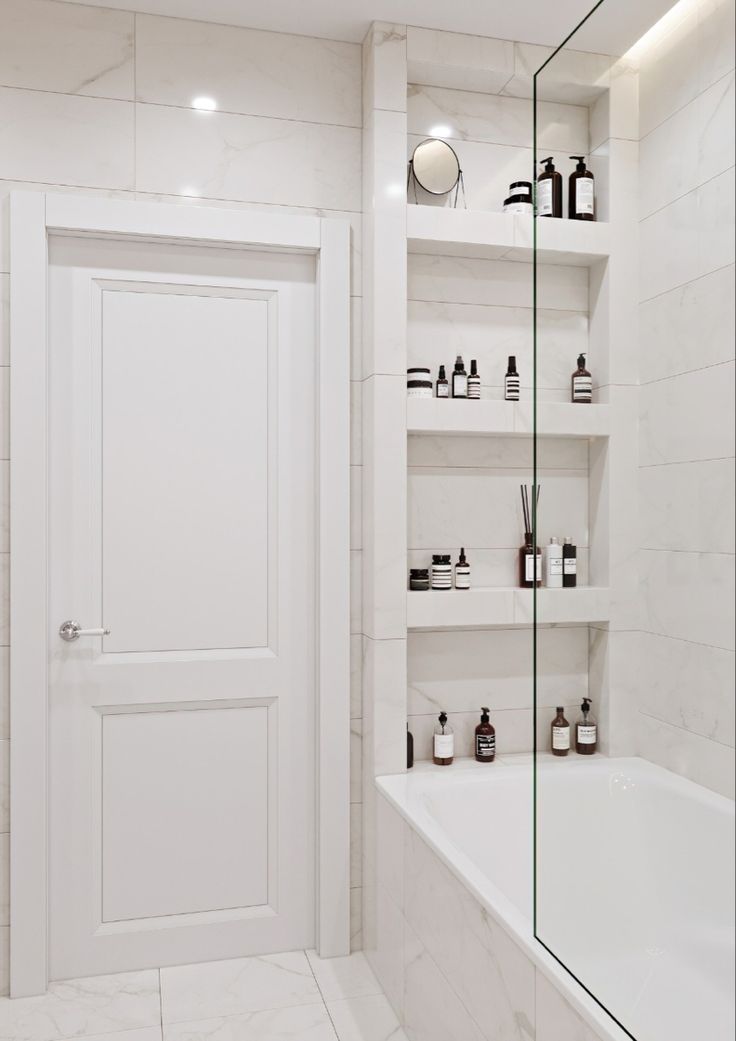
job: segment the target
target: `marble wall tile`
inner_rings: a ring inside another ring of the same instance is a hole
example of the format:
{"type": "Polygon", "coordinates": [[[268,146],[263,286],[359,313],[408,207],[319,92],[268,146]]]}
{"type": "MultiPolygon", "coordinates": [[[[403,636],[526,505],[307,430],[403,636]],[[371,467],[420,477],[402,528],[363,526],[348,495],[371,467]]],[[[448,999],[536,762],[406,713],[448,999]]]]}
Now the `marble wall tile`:
{"type": "Polygon", "coordinates": [[[362,589],[363,555],[362,551],[350,551],[350,613],[351,617],[350,624],[351,635],[356,635],[362,633],[362,589]]]}
{"type": "MultiPolygon", "coordinates": [[[[408,465],[414,467],[442,467],[513,468],[531,471],[533,464],[533,444],[530,438],[511,437],[433,436],[418,435],[408,437],[408,465]]],[[[544,470],[587,470],[589,463],[588,443],[584,439],[561,438],[540,438],[538,442],[538,465],[544,470]]]]}
{"type": "Polygon", "coordinates": [[[325,1001],[339,1000],[377,995],[382,993],[381,988],[366,959],[364,954],[360,953],[346,957],[330,958],[322,958],[313,950],[308,950],[307,956],[321,993],[325,1001]]]}
{"type": "Polygon", "coordinates": [[[10,370],[8,366],[0,367],[0,460],[8,460],[10,455],[9,418],[10,383],[10,370]]]}
{"type": "Polygon", "coordinates": [[[350,639],[351,686],[350,695],[350,720],[362,718],[362,679],[363,657],[362,649],[363,639],[361,633],[352,633],[350,639]]]}
{"type": "Polygon", "coordinates": [[[328,1001],[327,1006],[332,1021],[338,1033],[340,1041],[363,1041],[366,1037],[374,1041],[405,1041],[398,1019],[385,996],[381,994],[336,1001],[328,1001]]]}
{"type": "MultiPolygon", "coordinates": [[[[533,702],[533,686],[531,673],[532,633],[530,629],[472,631],[412,632],[408,639],[408,710],[410,714],[438,714],[441,710],[476,713],[480,705],[488,705],[492,710],[530,708],[533,702]]],[[[539,628],[537,650],[540,667],[537,694],[538,704],[554,706],[563,702],[578,701],[588,693],[588,627],[565,627],[539,628]]]]}
{"type": "Polygon", "coordinates": [[[639,641],[637,667],[641,689],[645,694],[640,703],[642,711],[659,720],[730,747],[734,746],[735,711],[733,694],[736,683],[734,672],[734,652],[648,633],[637,635],[639,641]]]}
{"type": "Polygon", "coordinates": [[[351,210],[360,210],[360,131],[353,128],[217,112],[205,112],[143,104],[137,106],[136,127],[136,187],[146,192],[203,196],[226,200],[238,200],[351,210]]]}
{"type": "MultiPolygon", "coordinates": [[[[410,301],[420,301],[528,308],[532,306],[532,273],[530,264],[499,260],[489,260],[423,255],[416,254],[409,257],[408,276],[408,292],[410,301]]],[[[539,306],[544,309],[584,312],[588,310],[588,269],[580,267],[560,266],[548,266],[540,286],[539,306]]]]}
{"type": "Polygon", "coordinates": [[[362,800],[362,758],[363,730],[362,719],[352,719],[350,725],[350,797],[351,805],[359,804],[362,800]]]}
{"type": "MultiPolygon", "coordinates": [[[[437,467],[411,468],[408,477],[408,546],[410,550],[454,546],[459,542],[467,549],[517,548],[523,541],[523,525],[519,492],[519,473],[514,471],[437,467]]],[[[588,480],[586,472],[556,470],[539,473],[541,487],[539,525],[541,546],[547,544],[551,535],[563,536],[572,532],[579,546],[588,547],[588,480]]]]}
{"type": "Polygon", "coordinates": [[[736,62],[736,54],[735,25],[731,0],[701,0],[698,7],[697,52],[697,78],[699,89],[705,89],[725,74],[733,70],[736,62]]]}
{"type": "MultiPolygon", "coordinates": [[[[193,1022],[166,1023],[163,1027],[163,1041],[296,1041],[335,1041],[336,1037],[328,1010],[323,1003],[292,1008],[266,1010],[193,1022]]],[[[128,1041],[124,1037],[118,1041],[128,1041]]]]}
{"type": "Polygon", "coordinates": [[[0,926],[9,926],[9,884],[10,876],[9,853],[9,833],[0,835],[0,926]]]}
{"type": "MultiPolygon", "coordinates": [[[[609,56],[573,50],[568,48],[560,51],[537,81],[538,98],[543,100],[578,105],[591,105],[609,86],[612,60],[609,56]]],[[[552,47],[516,42],[514,46],[515,69],[513,78],[503,88],[502,93],[518,97],[533,98],[533,76],[554,52],[552,47]]]]}
{"type": "Polygon", "coordinates": [[[7,646],[9,642],[9,575],[10,571],[9,566],[9,554],[3,552],[0,556],[0,646],[7,646]]]}
{"type": "Polygon", "coordinates": [[[134,16],[132,12],[74,4],[61,4],[47,0],[4,0],[2,7],[2,32],[0,36],[0,83],[4,86],[125,100],[133,100],[134,16]]]}
{"type": "MultiPolygon", "coordinates": [[[[149,1027],[138,1028],[130,1030],[117,1031],[115,1041],[162,1041],[162,1028],[160,1024],[149,1027]]],[[[105,1034],[99,1034],[95,1035],[84,1035],[84,1041],[110,1041],[109,1035],[105,1034]]]]}
{"type": "Polygon", "coordinates": [[[640,466],[647,467],[662,464],[722,458],[733,454],[732,431],[732,417],[734,413],[734,361],[648,384],[642,388],[640,398],[640,466]]]}
{"type": "Polygon", "coordinates": [[[182,107],[196,107],[196,98],[210,98],[220,111],[356,127],[361,127],[360,47],[356,44],[166,17],[139,15],[136,20],[136,96],[139,101],[182,107]]]}
{"type": "Polygon", "coordinates": [[[134,187],[134,112],[132,104],[117,101],[0,87],[0,176],[9,180],[27,180],[54,184],[107,188],[130,189],[134,187]]]}
{"type": "Polygon", "coordinates": [[[400,772],[405,769],[406,755],[405,721],[406,717],[406,639],[366,639],[364,653],[364,689],[371,692],[371,724],[366,741],[371,741],[370,760],[373,764],[373,777],[400,772]]]}
{"type": "Polygon", "coordinates": [[[734,492],[734,459],[727,458],[640,468],[640,514],[642,529],[642,548],[647,549],[732,554],[736,551],[734,492]]]}
{"type": "Polygon", "coordinates": [[[536,993],[537,1027],[536,1041],[599,1041],[599,1034],[593,1031],[567,1002],[557,988],[553,986],[541,972],[536,970],[536,993]]]}
{"type": "Polygon", "coordinates": [[[642,343],[646,343],[648,349],[640,352],[640,377],[643,384],[700,368],[716,365],[732,359],[734,341],[736,337],[736,309],[733,291],[734,267],[730,265],[654,298],[640,305],[640,330],[642,343]],[[697,343],[697,354],[692,348],[697,343]]]}
{"type": "Polygon", "coordinates": [[[406,958],[404,1000],[404,1028],[409,1041],[487,1041],[480,1029],[450,986],[427,950],[413,933],[407,943],[406,958]]]}
{"type": "Polygon", "coordinates": [[[657,634],[726,649],[734,649],[734,603],[733,592],[736,578],[733,555],[642,550],[639,555],[640,567],[640,592],[644,622],[642,627],[657,634]]]}
{"type": "Polygon", "coordinates": [[[8,461],[0,461],[0,553],[5,553],[9,552],[9,474],[10,465],[8,461]]]}
{"type": "Polygon", "coordinates": [[[640,711],[638,722],[639,754],[653,762],[731,799],[736,795],[734,788],[735,766],[734,751],[732,747],[654,718],[640,711]]]}
{"type": "Polygon", "coordinates": [[[379,21],[372,24],[363,45],[363,114],[365,123],[373,111],[380,110],[404,113],[406,109],[406,82],[407,28],[403,25],[379,21]]]}
{"type": "Polygon", "coordinates": [[[367,959],[395,1013],[401,1019],[403,1015],[405,968],[405,924],[402,912],[383,888],[379,886],[374,889],[375,896],[374,929],[373,942],[367,943],[365,948],[367,959]]]}
{"type": "Polygon", "coordinates": [[[639,73],[640,83],[640,127],[642,136],[646,135],[675,112],[693,100],[699,92],[699,84],[693,72],[697,62],[697,42],[698,10],[692,5],[666,35],[661,35],[648,51],[639,73]]]}
{"type": "Polygon", "coordinates": [[[49,983],[48,992],[39,996],[0,1001],[0,1036],[17,1041],[56,1041],[81,1035],[106,1034],[160,1025],[160,1004],[158,974],[157,970],[134,972],[49,983]]]}
{"type": "Polygon", "coordinates": [[[362,467],[351,464],[350,471],[350,543],[351,549],[358,550],[362,548],[362,467]]]}
{"type": "Polygon", "coordinates": [[[357,952],[362,950],[364,945],[363,936],[363,893],[361,888],[351,889],[350,898],[350,948],[351,952],[357,952]]]}
{"type": "Polygon", "coordinates": [[[427,951],[485,1037],[489,1039],[502,1038],[506,1041],[527,1041],[534,1037],[534,968],[531,962],[426,845],[413,829],[408,828],[405,876],[406,903],[405,914],[408,925],[427,951]]]}
{"type": "MultiPolygon", "coordinates": [[[[530,100],[410,84],[408,94],[408,131],[413,134],[462,141],[467,140],[529,148],[533,142],[533,104],[530,100]]],[[[587,107],[542,102],[537,109],[537,138],[540,147],[569,152],[579,151],[587,154],[589,142],[588,115],[587,107]]]]}
{"type": "Polygon", "coordinates": [[[498,93],[514,74],[514,45],[509,41],[409,26],[407,32],[407,54],[410,82],[456,89],[464,89],[492,95],[498,93]]]}
{"type": "MultiPolygon", "coordinates": [[[[533,370],[533,311],[523,307],[412,300],[408,306],[407,344],[409,365],[429,365],[434,379],[440,364],[451,365],[456,353],[477,360],[482,383],[482,397],[502,399],[508,355],[515,355],[523,387],[531,390],[533,370]]],[[[588,312],[545,309],[538,312],[538,389],[558,391],[561,400],[569,401],[571,375],[579,352],[587,353],[591,371],[595,371],[595,350],[589,353],[588,312]]]]}
{"type": "Polygon", "coordinates": [[[350,888],[359,888],[362,884],[363,843],[362,828],[362,820],[363,812],[361,803],[352,803],[350,810],[350,848],[351,852],[350,865],[350,888]]]}
{"type": "Polygon", "coordinates": [[[9,725],[9,647],[0,647],[0,741],[9,739],[10,734],[9,725]]]}
{"type": "Polygon", "coordinates": [[[727,170],[734,164],[734,136],[730,131],[734,124],[734,73],[729,73],[667,119],[642,139],[640,147],[641,175],[640,216],[645,217],[727,170]]]}
{"type": "Polygon", "coordinates": [[[8,274],[0,274],[0,366],[8,366],[10,359],[9,326],[9,291],[10,287],[8,274]]]}
{"type": "Polygon", "coordinates": [[[161,1014],[164,1024],[192,1021],[295,1006],[321,1003],[322,999],[306,955],[299,953],[267,955],[161,969],[161,1014]]]}

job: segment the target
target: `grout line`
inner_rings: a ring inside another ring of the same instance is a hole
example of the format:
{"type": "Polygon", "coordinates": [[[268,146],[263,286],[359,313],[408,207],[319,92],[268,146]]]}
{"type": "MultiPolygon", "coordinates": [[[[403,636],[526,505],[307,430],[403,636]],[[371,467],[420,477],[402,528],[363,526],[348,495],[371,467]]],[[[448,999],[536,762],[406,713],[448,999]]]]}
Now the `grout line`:
{"type": "Polygon", "coordinates": [[[643,545],[639,547],[639,552],[656,553],[681,554],[700,557],[724,557],[728,558],[736,555],[733,551],[720,551],[704,549],[683,549],[664,547],[655,547],[643,545]]]}
{"type": "Polygon", "coordinates": [[[677,115],[682,112],[715,86],[724,80],[734,75],[734,66],[723,75],[709,84],[692,97],[692,98],[670,114],[639,138],[639,143],[643,142],[648,137],[658,129],[677,115]]]}
{"type": "Polygon", "coordinates": [[[720,367],[734,364],[734,358],[724,359],[724,360],[705,365],[695,368],[686,370],[680,373],[675,373],[639,383],[639,387],[645,387],[670,381],[689,375],[720,367]]]}
{"type": "Polygon", "coordinates": [[[639,218],[638,224],[641,225],[653,217],[663,212],[689,196],[692,195],[734,169],[734,164],[732,164],[717,173],[696,185],[692,188],[673,198],[656,209],[639,218]]]}
{"type": "Polygon", "coordinates": [[[730,461],[735,457],[731,455],[729,456],[721,456],[680,460],[672,460],[653,463],[638,463],[638,470],[647,470],[662,467],[689,465],[694,465],[704,463],[730,461]]]}
{"type": "Polygon", "coordinates": [[[316,986],[322,1001],[323,1006],[327,1014],[335,1036],[336,1041],[340,1041],[340,1038],[326,999],[323,993],[315,972],[310,959],[306,951],[305,950],[305,955],[316,986]]]}
{"type": "Polygon", "coordinates": [[[713,743],[721,747],[734,751],[734,746],[727,743],[717,738],[694,731],[683,725],[662,718],[644,710],[639,708],[639,713],[647,718],[649,718],[661,725],[683,732],[694,738],[713,743]]]}
{"type": "Polygon", "coordinates": [[[640,299],[638,303],[639,307],[643,305],[694,284],[702,279],[721,271],[734,267],[734,262],[731,261],[727,263],[705,272],[693,278],[684,281],[652,295],[652,296],[640,299]]]}
{"type": "Polygon", "coordinates": [[[163,1013],[161,967],[158,970],[159,996],[159,1011],[161,1034],[162,1041],[163,1041],[164,1032],[163,1013]]]}

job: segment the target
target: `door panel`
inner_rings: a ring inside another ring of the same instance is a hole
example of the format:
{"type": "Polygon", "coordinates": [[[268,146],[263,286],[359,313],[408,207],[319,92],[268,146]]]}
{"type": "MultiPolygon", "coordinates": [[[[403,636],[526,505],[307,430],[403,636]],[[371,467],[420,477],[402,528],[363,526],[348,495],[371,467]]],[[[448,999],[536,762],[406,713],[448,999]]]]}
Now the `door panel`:
{"type": "Polygon", "coordinates": [[[180,244],[147,244],[66,237],[50,241],[50,637],[50,970],[58,978],[299,948],[314,944],[314,856],[315,276],[312,258],[180,244]],[[65,619],[110,629],[110,634],[63,643],[56,632],[65,619]]]}

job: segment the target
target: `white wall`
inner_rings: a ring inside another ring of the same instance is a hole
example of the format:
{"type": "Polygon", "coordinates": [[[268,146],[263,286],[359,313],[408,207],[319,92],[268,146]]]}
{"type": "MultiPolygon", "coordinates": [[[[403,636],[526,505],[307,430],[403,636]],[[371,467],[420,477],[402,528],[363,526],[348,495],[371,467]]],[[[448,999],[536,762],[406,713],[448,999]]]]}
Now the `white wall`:
{"type": "Polygon", "coordinates": [[[734,0],[693,0],[668,35],[645,52],[640,74],[640,456],[641,549],[639,555],[641,602],[637,690],[639,747],[641,754],[704,785],[733,797],[734,771],[734,0]]]}
{"type": "MultiPolygon", "coordinates": [[[[83,191],[136,200],[258,208],[350,218],[352,225],[353,379],[360,379],[361,46],[40,0],[1,0],[0,7],[0,377],[2,424],[0,431],[0,793],[0,991],[7,987],[8,915],[8,548],[8,407],[9,358],[7,305],[9,288],[7,196],[13,189],[83,191]],[[200,95],[216,99],[218,112],[194,111],[191,102],[200,95]]],[[[354,660],[351,710],[355,739],[353,898],[355,942],[360,943],[360,719],[361,715],[360,520],[361,463],[359,385],[355,382],[352,450],[354,607],[352,622],[354,660]]]]}

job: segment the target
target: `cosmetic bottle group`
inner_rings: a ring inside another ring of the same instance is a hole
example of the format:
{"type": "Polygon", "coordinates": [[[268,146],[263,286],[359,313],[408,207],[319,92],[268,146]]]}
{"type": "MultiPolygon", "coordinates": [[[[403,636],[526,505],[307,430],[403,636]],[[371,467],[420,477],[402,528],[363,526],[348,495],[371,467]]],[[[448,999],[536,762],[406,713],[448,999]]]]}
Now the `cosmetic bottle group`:
{"type": "MultiPolygon", "coordinates": [[[[593,173],[587,168],[584,156],[570,156],[576,163],[576,168],[570,175],[568,183],[568,218],[573,220],[596,221],[595,193],[595,182],[593,173]]],[[[563,178],[555,166],[553,156],[540,161],[544,164],[544,169],[537,177],[537,213],[539,217],[563,218],[563,178]]]]}
{"type": "Polygon", "coordinates": [[[431,568],[411,568],[409,574],[409,590],[414,591],[427,591],[431,589],[436,591],[459,590],[470,590],[470,565],[465,552],[465,548],[461,548],[458,559],[453,568],[450,554],[433,554],[431,568]]]}
{"type": "MultiPolygon", "coordinates": [[[[481,711],[480,723],[475,727],[472,752],[474,760],[481,763],[493,763],[496,756],[496,729],[490,721],[490,709],[484,706],[481,711]]],[[[439,716],[433,735],[433,761],[435,765],[442,766],[452,765],[456,754],[454,729],[449,722],[447,713],[443,711],[439,716]]]]}

